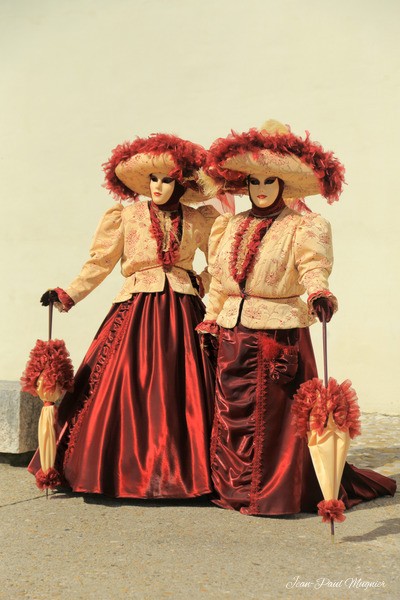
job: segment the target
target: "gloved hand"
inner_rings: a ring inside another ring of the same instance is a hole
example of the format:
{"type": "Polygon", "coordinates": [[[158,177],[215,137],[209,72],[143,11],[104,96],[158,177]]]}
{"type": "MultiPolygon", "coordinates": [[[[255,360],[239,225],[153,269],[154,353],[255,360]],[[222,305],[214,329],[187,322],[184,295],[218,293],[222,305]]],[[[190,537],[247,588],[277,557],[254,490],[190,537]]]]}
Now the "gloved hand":
{"type": "Polygon", "coordinates": [[[210,333],[204,332],[199,332],[200,340],[200,345],[204,353],[208,358],[214,370],[216,368],[219,343],[219,338],[214,335],[210,333]]]}
{"type": "Polygon", "coordinates": [[[209,333],[200,333],[200,343],[202,348],[206,350],[211,349],[216,352],[218,351],[219,343],[219,338],[209,333]]]}
{"type": "Polygon", "coordinates": [[[325,314],[325,321],[328,323],[331,319],[334,312],[334,307],[332,302],[329,298],[323,297],[314,299],[312,303],[314,312],[321,323],[323,321],[323,317],[325,314]]]}
{"type": "Polygon", "coordinates": [[[56,291],[52,289],[48,290],[41,296],[40,301],[43,306],[49,306],[50,302],[54,303],[58,302],[59,304],[60,300],[56,291]]]}

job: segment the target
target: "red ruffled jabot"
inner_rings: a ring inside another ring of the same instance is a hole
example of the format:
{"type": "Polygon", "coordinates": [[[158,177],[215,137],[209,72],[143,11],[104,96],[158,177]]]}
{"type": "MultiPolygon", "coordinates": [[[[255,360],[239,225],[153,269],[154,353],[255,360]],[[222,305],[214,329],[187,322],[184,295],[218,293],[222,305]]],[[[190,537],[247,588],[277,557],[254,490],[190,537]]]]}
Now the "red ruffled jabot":
{"type": "Polygon", "coordinates": [[[157,254],[158,260],[165,270],[171,270],[173,265],[178,261],[180,245],[179,236],[179,230],[182,219],[181,210],[171,213],[171,227],[168,240],[165,240],[166,233],[163,229],[158,214],[158,210],[153,203],[149,202],[149,206],[151,225],[151,233],[156,241],[157,247],[157,254]]]}
{"type": "Polygon", "coordinates": [[[273,222],[273,218],[259,220],[251,239],[246,248],[244,259],[241,266],[239,266],[239,255],[242,244],[246,242],[244,235],[248,229],[251,221],[255,218],[250,215],[243,220],[235,234],[232,247],[232,251],[229,264],[230,273],[234,280],[240,285],[246,280],[253,267],[256,255],[261,242],[266,232],[273,222]]]}

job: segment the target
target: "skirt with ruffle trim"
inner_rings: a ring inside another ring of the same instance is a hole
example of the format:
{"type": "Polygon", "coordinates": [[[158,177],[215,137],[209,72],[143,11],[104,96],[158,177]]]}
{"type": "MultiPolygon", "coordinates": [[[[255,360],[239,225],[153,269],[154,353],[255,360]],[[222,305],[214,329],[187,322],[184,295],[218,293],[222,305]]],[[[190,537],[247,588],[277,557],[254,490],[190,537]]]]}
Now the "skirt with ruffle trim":
{"type": "MultiPolygon", "coordinates": [[[[204,306],[199,297],[175,293],[167,284],[163,292],[135,294],[131,300],[113,305],[90,347],[76,375],[74,391],[64,397],[58,411],[59,440],[55,466],[63,479],[63,483],[76,492],[99,493],[114,497],[139,498],[191,498],[211,492],[209,452],[214,386],[214,375],[209,364],[203,357],[195,327],[203,318],[204,306]]],[[[36,454],[28,469],[34,474],[40,465],[36,454]]]]}
{"type": "MultiPolygon", "coordinates": [[[[216,381],[216,404],[211,446],[211,464],[213,481],[218,497],[215,503],[224,508],[238,510],[245,514],[256,515],[280,515],[317,511],[317,505],[323,498],[314,470],[306,442],[295,435],[291,411],[292,398],[302,382],[317,376],[317,370],[308,329],[274,330],[265,331],[253,330],[239,325],[232,329],[221,328],[216,381]],[[264,348],[269,346],[268,338],[289,349],[290,353],[283,352],[272,362],[267,360],[264,348]],[[297,347],[296,366],[293,350],[297,347]]],[[[346,463],[342,479],[339,496],[347,508],[364,501],[381,496],[394,494],[396,487],[395,481],[371,470],[359,469],[346,463]]]]}

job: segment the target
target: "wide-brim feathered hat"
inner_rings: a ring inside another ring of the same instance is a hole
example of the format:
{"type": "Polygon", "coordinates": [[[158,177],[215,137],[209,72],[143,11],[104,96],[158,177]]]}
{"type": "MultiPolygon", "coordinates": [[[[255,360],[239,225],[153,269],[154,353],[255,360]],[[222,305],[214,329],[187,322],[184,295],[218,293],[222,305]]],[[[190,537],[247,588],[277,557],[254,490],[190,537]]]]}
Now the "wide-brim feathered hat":
{"type": "Polygon", "coordinates": [[[138,138],[132,142],[125,142],[114,149],[110,158],[103,166],[105,174],[105,186],[116,200],[137,200],[140,195],[151,197],[150,188],[150,173],[162,173],[175,179],[186,189],[180,201],[187,203],[196,203],[207,199],[198,180],[198,170],[205,165],[207,153],[203,147],[170,134],[159,133],[151,135],[147,138],[138,138]]]}
{"type": "Polygon", "coordinates": [[[229,192],[235,194],[248,194],[247,178],[251,174],[261,174],[266,177],[278,177],[285,183],[283,197],[287,199],[292,198],[303,198],[310,195],[321,194],[331,203],[338,199],[344,182],[344,167],[331,152],[325,152],[319,144],[310,140],[308,131],[304,140],[293,134],[289,127],[270,119],[259,130],[254,128],[244,133],[239,134],[233,131],[225,138],[219,138],[211,145],[206,163],[201,176],[203,184],[208,193],[213,195],[219,192],[229,192]]]}

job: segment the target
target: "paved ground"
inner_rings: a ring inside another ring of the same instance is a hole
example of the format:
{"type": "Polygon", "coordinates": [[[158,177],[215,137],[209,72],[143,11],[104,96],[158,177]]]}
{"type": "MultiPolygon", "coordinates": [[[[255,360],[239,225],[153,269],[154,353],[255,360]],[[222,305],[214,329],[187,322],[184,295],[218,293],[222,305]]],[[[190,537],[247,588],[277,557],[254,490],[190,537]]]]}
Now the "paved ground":
{"type": "MultiPolygon", "coordinates": [[[[22,467],[11,466],[6,456],[0,466],[0,598],[8,600],[95,600],[229,599],[233,600],[319,598],[400,598],[400,577],[398,573],[400,514],[399,495],[364,504],[349,511],[345,522],[336,527],[336,543],[331,544],[328,528],[317,516],[304,515],[282,518],[255,518],[215,508],[208,501],[155,503],[110,500],[93,496],[54,494],[47,499],[36,489],[32,476],[22,467]]],[[[349,460],[358,466],[369,466],[385,474],[399,477],[400,472],[398,439],[400,418],[377,415],[363,415],[363,435],[354,443],[349,460]]]]}

